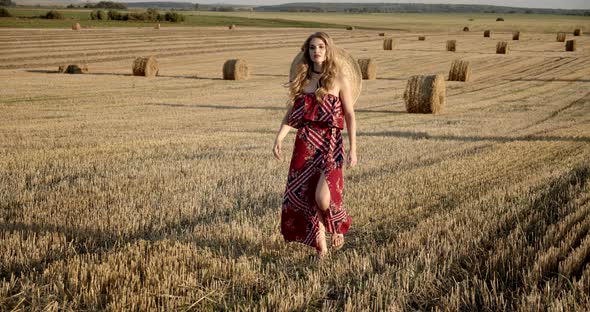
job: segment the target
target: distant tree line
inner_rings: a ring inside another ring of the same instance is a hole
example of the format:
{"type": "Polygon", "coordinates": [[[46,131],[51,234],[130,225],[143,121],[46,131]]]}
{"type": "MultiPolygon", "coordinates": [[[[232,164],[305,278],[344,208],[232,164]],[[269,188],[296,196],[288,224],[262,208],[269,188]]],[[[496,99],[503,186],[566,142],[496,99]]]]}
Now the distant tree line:
{"type": "Polygon", "coordinates": [[[16,6],[16,4],[10,0],[0,0],[0,7],[9,7],[16,6]]]}
{"type": "Polygon", "coordinates": [[[12,17],[12,16],[8,10],[4,8],[0,8],[0,17],[12,17]]]}
{"type": "MultiPolygon", "coordinates": [[[[486,5],[436,4],[412,3],[315,3],[311,2],[303,3],[289,3],[280,5],[252,7],[252,6],[203,4],[186,2],[169,2],[165,1],[153,2],[137,2],[119,3],[111,1],[102,1],[95,4],[90,3],[84,4],[84,8],[97,8],[124,10],[131,7],[136,8],[155,8],[177,10],[191,10],[224,12],[241,11],[297,12],[334,12],[358,14],[369,13],[481,13],[510,14],[514,13],[523,14],[549,14],[590,16],[590,10],[539,9],[535,8],[522,8],[486,5]]],[[[0,3],[11,2],[11,0],[0,0],[0,3]]],[[[67,8],[77,8],[71,4],[67,8]]],[[[144,18],[140,15],[139,19],[144,18]]]]}
{"type": "Polygon", "coordinates": [[[483,5],[463,5],[441,4],[407,3],[311,3],[291,3],[279,5],[267,6],[259,6],[253,10],[258,11],[281,12],[333,12],[356,13],[486,13],[509,14],[515,13],[524,14],[549,14],[572,15],[579,15],[590,16],[590,10],[539,9],[535,8],[523,8],[483,5]]]}
{"type": "Polygon", "coordinates": [[[170,9],[176,9],[191,10],[194,8],[194,4],[189,2],[179,2],[159,1],[155,1],[153,2],[129,2],[125,4],[130,8],[147,8],[170,9]]]}
{"type": "MultiPolygon", "coordinates": [[[[123,3],[119,3],[111,1],[101,1],[95,4],[89,3],[84,4],[83,8],[93,8],[114,9],[123,10],[127,9],[127,5],[123,3]]],[[[66,7],[68,8],[74,8],[76,7],[72,4],[71,4],[66,7]]]]}
{"type": "Polygon", "coordinates": [[[165,2],[163,1],[159,2],[130,2],[125,4],[130,8],[141,8],[150,7],[164,9],[186,10],[209,11],[227,12],[242,11],[253,11],[255,7],[248,5],[231,5],[209,4],[204,4],[185,2],[173,2],[169,1],[165,2]]]}
{"type": "Polygon", "coordinates": [[[41,18],[52,19],[64,19],[64,18],[63,14],[55,10],[50,10],[44,15],[40,16],[41,18]]]}
{"type": "MultiPolygon", "coordinates": [[[[55,10],[51,10],[40,16],[35,16],[35,18],[54,19],[64,19],[64,18],[63,14],[55,10]]],[[[12,17],[12,16],[8,10],[4,8],[0,8],[0,17],[12,17]]]]}
{"type": "Polygon", "coordinates": [[[102,10],[95,10],[90,13],[90,18],[93,20],[110,20],[133,21],[161,21],[178,22],[182,22],[185,20],[185,16],[181,14],[174,12],[167,12],[164,14],[160,14],[157,9],[152,8],[148,8],[145,12],[141,12],[121,13],[116,10],[110,10],[106,12],[102,10]]]}

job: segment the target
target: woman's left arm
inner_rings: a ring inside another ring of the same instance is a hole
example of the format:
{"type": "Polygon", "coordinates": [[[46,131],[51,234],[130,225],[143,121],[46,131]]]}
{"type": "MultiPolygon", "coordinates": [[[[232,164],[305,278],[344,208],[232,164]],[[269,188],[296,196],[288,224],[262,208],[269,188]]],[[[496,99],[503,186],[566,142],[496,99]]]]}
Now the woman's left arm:
{"type": "Polygon", "coordinates": [[[344,111],[344,115],[346,123],[349,140],[349,152],[347,156],[347,167],[353,167],[357,164],[356,141],[356,122],[354,108],[354,104],[350,90],[350,83],[346,77],[342,77],[340,80],[340,90],[339,94],[343,107],[344,111]]]}

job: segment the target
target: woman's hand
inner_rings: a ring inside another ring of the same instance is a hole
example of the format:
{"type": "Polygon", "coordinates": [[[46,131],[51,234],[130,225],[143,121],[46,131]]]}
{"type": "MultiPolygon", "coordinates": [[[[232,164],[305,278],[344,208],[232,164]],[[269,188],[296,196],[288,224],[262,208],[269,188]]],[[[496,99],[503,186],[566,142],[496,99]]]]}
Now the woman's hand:
{"type": "Polygon", "coordinates": [[[282,153],[282,141],[277,138],[274,143],[273,150],[274,155],[277,159],[282,161],[283,160],[282,153]]]}
{"type": "Polygon", "coordinates": [[[356,166],[357,162],[357,157],[356,150],[353,150],[349,152],[347,156],[347,168],[351,168],[355,166],[356,166]]]}

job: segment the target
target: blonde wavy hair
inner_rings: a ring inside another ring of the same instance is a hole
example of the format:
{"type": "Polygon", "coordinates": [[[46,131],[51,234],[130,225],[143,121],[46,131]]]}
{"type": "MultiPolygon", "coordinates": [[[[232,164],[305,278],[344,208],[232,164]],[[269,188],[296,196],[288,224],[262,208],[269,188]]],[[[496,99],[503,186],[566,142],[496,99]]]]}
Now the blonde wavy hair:
{"type": "Polygon", "coordinates": [[[323,71],[320,77],[320,87],[315,92],[316,99],[321,102],[330,89],[332,89],[337,72],[337,67],[335,61],[334,43],[330,36],[324,32],[317,32],[310,35],[305,41],[302,47],[303,55],[301,62],[297,65],[295,74],[293,80],[289,82],[290,97],[287,105],[293,105],[295,99],[304,94],[304,88],[311,78],[313,66],[313,62],[310,56],[310,43],[313,38],[318,38],[322,40],[326,47],[325,60],[323,64],[323,71]]]}

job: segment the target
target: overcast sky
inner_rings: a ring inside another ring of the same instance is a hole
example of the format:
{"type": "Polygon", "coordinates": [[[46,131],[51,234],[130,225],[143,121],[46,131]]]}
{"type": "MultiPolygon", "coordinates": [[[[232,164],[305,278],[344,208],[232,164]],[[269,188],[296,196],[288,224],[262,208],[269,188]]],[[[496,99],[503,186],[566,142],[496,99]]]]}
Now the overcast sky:
{"type": "Polygon", "coordinates": [[[332,3],[336,2],[377,3],[387,2],[398,3],[437,3],[460,4],[479,4],[505,6],[521,7],[542,8],[577,9],[590,9],[590,0],[514,0],[465,0],[397,0],[393,1],[389,0],[371,0],[367,1],[361,0],[300,0],[217,0],[117,0],[120,2],[133,2],[156,1],[169,1],[188,2],[208,4],[221,3],[263,5],[269,5],[297,2],[317,2],[332,3]]]}

